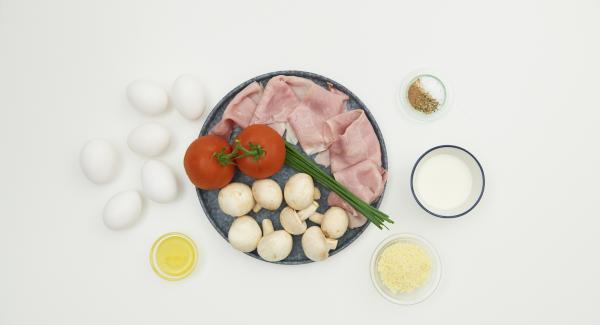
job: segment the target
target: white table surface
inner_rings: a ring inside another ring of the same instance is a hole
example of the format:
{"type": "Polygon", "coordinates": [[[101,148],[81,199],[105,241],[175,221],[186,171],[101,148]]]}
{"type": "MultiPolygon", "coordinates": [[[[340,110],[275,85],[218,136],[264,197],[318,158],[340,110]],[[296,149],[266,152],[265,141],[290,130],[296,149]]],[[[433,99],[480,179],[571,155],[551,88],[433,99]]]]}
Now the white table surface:
{"type": "Polygon", "coordinates": [[[414,1],[394,2],[303,1],[292,4],[281,1],[52,1],[0,0],[0,324],[329,324],[531,324],[600,323],[600,213],[598,207],[600,116],[598,93],[600,69],[600,2],[596,1],[414,1]],[[234,251],[215,231],[202,213],[193,188],[188,184],[180,161],[188,143],[195,138],[204,119],[190,122],[172,110],[160,117],[146,118],[129,106],[123,93],[127,83],[138,78],[151,78],[168,87],[180,73],[196,73],[206,84],[212,105],[238,83],[259,74],[282,69],[297,69],[315,72],[335,79],[356,93],[370,107],[384,134],[390,161],[390,178],[382,208],[397,221],[388,232],[370,228],[347,249],[325,262],[299,266],[281,266],[261,262],[234,251]],[[422,151],[439,144],[457,144],[470,150],[481,160],[487,176],[487,188],[481,204],[469,215],[453,220],[438,219],[421,211],[411,196],[408,183],[411,166],[422,151]],[[128,150],[124,140],[131,129],[145,121],[159,121],[171,128],[175,143],[162,159],[175,169],[183,187],[177,202],[164,205],[146,202],[143,220],[129,231],[113,232],[103,226],[100,213],[107,199],[120,190],[140,187],[139,172],[143,160],[128,150]],[[444,265],[442,282],[431,299],[410,307],[393,305],[382,298],[372,286],[367,266],[373,250],[382,239],[396,232],[413,232],[428,238],[439,251],[444,265]],[[420,124],[406,118],[396,104],[394,94],[405,75],[418,68],[434,68],[445,73],[456,95],[451,113],[433,124],[420,124]],[[187,280],[173,283],[158,278],[148,265],[148,252],[153,241],[163,233],[178,230],[191,236],[199,247],[199,267],[187,280]],[[108,185],[94,186],[81,173],[77,159],[82,144],[90,138],[107,138],[116,145],[124,163],[118,178],[108,185]]]}

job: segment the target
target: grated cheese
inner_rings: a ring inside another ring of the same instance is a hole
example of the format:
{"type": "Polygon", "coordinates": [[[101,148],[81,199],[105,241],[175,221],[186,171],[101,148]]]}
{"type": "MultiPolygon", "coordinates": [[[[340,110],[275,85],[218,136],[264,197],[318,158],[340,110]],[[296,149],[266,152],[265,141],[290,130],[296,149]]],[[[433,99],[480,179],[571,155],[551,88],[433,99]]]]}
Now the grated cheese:
{"type": "Polygon", "coordinates": [[[377,265],[377,269],[384,285],[394,294],[399,292],[404,293],[410,292],[419,287],[428,279],[431,268],[431,261],[425,250],[419,246],[414,244],[402,242],[398,242],[386,247],[380,255],[377,265]]]}

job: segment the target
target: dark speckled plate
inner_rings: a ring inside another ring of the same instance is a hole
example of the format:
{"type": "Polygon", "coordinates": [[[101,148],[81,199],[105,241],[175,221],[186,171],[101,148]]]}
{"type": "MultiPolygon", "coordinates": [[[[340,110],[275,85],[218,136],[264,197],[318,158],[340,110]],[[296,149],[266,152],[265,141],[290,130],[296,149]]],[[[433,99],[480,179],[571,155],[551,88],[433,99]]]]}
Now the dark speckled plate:
{"type": "MultiPolygon", "coordinates": [[[[252,82],[256,81],[264,85],[273,77],[279,75],[289,75],[307,78],[322,86],[326,86],[327,82],[333,84],[335,88],[350,96],[346,109],[351,110],[360,108],[364,110],[374,129],[381,145],[383,167],[387,169],[388,165],[386,149],[381,132],[373,116],[361,100],[346,88],[333,80],[316,74],[299,71],[279,71],[258,76],[243,83],[228,93],[215,107],[208,116],[201,130],[200,135],[206,135],[211,128],[220,121],[225,109],[234,96],[252,82]]],[[[221,236],[226,239],[228,231],[234,219],[223,213],[220,209],[217,202],[218,190],[209,191],[197,189],[197,193],[202,207],[209,220],[221,236]]],[[[304,255],[301,245],[301,236],[293,236],[294,244],[291,254],[285,259],[275,263],[282,264],[300,264],[312,262],[304,255]]],[[[334,255],[345,248],[364,232],[369,223],[364,226],[347,231],[339,240],[337,248],[329,254],[334,255]]],[[[286,204],[282,204],[278,211],[270,211],[263,209],[258,213],[249,213],[260,223],[265,218],[271,218],[275,229],[282,229],[279,219],[279,212],[286,204]]],[[[283,169],[271,177],[283,187],[288,178],[297,172],[285,165],[283,169]]],[[[319,211],[323,213],[327,207],[326,201],[329,191],[316,183],[322,193],[319,211]]],[[[233,181],[247,184],[251,186],[253,179],[237,171],[233,181]]],[[[257,253],[254,251],[246,254],[256,258],[262,260],[257,253]]],[[[383,195],[371,205],[376,207],[380,205],[383,195]]],[[[315,225],[307,220],[309,226],[315,225]]]]}

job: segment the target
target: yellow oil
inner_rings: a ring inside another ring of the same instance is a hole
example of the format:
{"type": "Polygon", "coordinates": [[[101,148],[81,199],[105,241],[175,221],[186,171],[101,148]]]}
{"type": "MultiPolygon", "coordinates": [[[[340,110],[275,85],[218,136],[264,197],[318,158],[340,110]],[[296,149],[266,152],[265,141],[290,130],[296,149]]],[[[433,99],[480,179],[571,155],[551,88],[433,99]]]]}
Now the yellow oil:
{"type": "Polygon", "coordinates": [[[196,248],[192,240],[188,237],[182,234],[176,233],[169,233],[159,238],[153,245],[150,258],[152,267],[158,275],[168,280],[178,280],[184,278],[190,274],[196,266],[197,254],[196,248]]]}

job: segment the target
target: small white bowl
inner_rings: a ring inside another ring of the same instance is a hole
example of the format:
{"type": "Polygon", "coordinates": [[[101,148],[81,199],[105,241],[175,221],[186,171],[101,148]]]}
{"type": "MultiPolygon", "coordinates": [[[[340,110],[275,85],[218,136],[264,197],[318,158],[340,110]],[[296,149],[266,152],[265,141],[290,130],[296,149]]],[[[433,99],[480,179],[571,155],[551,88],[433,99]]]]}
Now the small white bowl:
{"type": "Polygon", "coordinates": [[[481,165],[474,155],[465,149],[454,145],[441,145],[430,149],[420,156],[413,168],[410,181],[411,190],[414,197],[418,204],[427,212],[437,217],[444,218],[453,218],[463,216],[472,210],[480,201],[483,195],[485,187],[485,175],[481,165]],[[426,167],[431,159],[442,158],[441,155],[451,158],[455,163],[460,165],[461,169],[468,177],[465,176],[465,186],[468,186],[469,190],[465,191],[464,195],[460,195],[460,186],[454,176],[458,173],[452,173],[450,168],[445,165],[443,170],[438,170],[440,176],[436,173],[423,176],[422,173],[432,172],[426,167]],[[460,200],[456,201],[452,206],[446,205],[437,205],[432,203],[432,199],[420,191],[419,185],[421,180],[420,177],[427,177],[428,181],[428,187],[436,190],[437,197],[441,197],[447,200],[451,200],[452,196],[460,196],[460,200]]]}
{"type": "Polygon", "coordinates": [[[411,118],[423,122],[430,122],[441,118],[448,112],[451,107],[453,98],[451,90],[447,80],[443,79],[438,72],[427,69],[422,69],[410,73],[403,81],[397,97],[404,114],[411,118]],[[440,104],[437,110],[430,114],[426,114],[415,109],[411,104],[408,98],[408,90],[411,84],[418,78],[429,78],[438,82],[443,89],[444,99],[440,104]]]}
{"type": "Polygon", "coordinates": [[[370,271],[372,282],[379,293],[390,302],[402,305],[409,305],[421,302],[428,298],[436,289],[440,281],[442,272],[442,265],[438,253],[432,245],[422,237],[416,234],[404,233],[400,233],[391,236],[382,241],[375,250],[372,256],[370,266],[370,271]],[[404,242],[417,245],[425,250],[431,261],[431,268],[429,276],[425,283],[421,286],[410,292],[403,293],[399,292],[395,294],[387,288],[381,279],[377,267],[378,261],[383,250],[387,247],[398,242],[404,242]]]}

